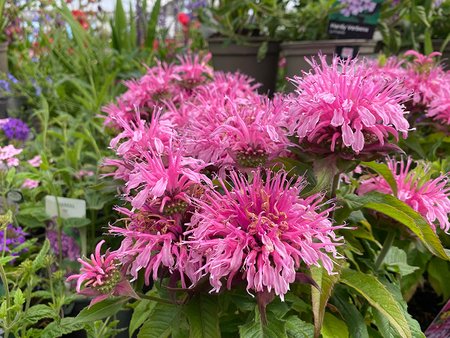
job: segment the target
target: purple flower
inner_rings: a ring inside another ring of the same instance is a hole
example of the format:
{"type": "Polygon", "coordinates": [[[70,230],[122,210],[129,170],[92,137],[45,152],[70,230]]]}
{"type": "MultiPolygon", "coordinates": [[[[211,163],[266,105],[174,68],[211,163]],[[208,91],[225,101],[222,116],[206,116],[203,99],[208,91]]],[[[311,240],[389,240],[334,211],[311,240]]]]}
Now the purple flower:
{"type": "Polygon", "coordinates": [[[27,235],[20,226],[15,226],[9,223],[6,228],[6,235],[5,233],[5,229],[0,230],[0,248],[2,252],[4,251],[10,253],[15,256],[20,254],[16,252],[11,252],[17,247],[25,242],[25,236],[27,235]]]}
{"type": "Polygon", "coordinates": [[[339,12],[343,15],[348,17],[349,16],[356,16],[364,12],[368,12],[370,13],[374,11],[376,7],[377,4],[371,0],[340,0],[339,2],[345,7],[339,12]]]}
{"type": "Polygon", "coordinates": [[[0,89],[8,93],[12,92],[11,91],[11,87],[9,82],[5,80],[0,80],[0,89]]]}
{"type": "Polygon", "coordinates": [[[5,123],[2,127],[6,137],[11,140],[13,139],[22,141],[26,141],[28,139],[30,131],[28,127],[22,120],[14,118],[9,118],[7,123],[5,123]]]}
{"type": "Polygon", "coordinates": [[[8,78],[10,81],[11,82],[15,84],[19,82],[12,74],[8,73],[8,78]]]}
{"type": "MultiPolygon", "coordinates": [[[[62,257],[69,259],[67,260],[75,261],[80,255],[80,251],[79,247],[74,238],[62,232],[61,235],[62,257]]],[[[54,253],[58,255],[59,254],[58,235],[57,230],[47,230],[47,238],[49,239],[51,248],[54,253]]]]}

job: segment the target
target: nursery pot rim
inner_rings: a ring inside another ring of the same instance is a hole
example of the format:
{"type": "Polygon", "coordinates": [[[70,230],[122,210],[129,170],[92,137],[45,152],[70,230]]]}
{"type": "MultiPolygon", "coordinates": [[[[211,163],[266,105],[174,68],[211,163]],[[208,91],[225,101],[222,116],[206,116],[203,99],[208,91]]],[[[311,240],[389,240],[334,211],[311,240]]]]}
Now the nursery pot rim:
{"type": "Polygon", "coordinates": [[[293,49],[297,47],[302,47],[311,45],[318,46],[328,46],[333,47],[337,45],[346,45],[350,44],[355,45],[372,45],[374,46],[378,43],[374,40],[368,39],[329,39],[325,40],[306,40],[290,41],[286,41],[281,44],[282,49],[293,49]]]}
{"type": "Polygon", "coordinates": [[[278,54],[280,50],[280,41],[271,41],[261,37],[253,37],[248,40],[244,43],[238,43],[235,41],[231,41],[229,39],[222,37],[214,37],[207,40],[208,41],[209,49],[213,55],[239,55],[252,53],[256,54],[258,50],[263,42],[268,42],[268,48],[266,54],[278,54]],[[223,43],[227,41],[231,43],[223,43]]]}

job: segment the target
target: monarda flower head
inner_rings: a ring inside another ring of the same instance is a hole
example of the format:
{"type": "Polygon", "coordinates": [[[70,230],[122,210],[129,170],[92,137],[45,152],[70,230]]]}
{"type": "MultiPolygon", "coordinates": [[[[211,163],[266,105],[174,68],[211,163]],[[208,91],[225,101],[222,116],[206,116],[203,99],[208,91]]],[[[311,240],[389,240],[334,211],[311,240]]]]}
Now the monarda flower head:
{"type": "Polygon", "coordinates": [[[333,262],[329,255],[339,258],[336,248],[341,242],[341,238],[336,236],[335,231],[341,226],[333,226],[327,216],[334,207],[330,206],[323,211],[322,196],[317,194],[306,198],[298,197],[305,184],[300,178],[296,181],[287,179],[287,172],[254,171],[251,183],[242,175],[231,171],[229,183],[219,178],[224,193],[217,190],[208,190],[201,200],[197,200],[198,208],[192,217],[189,242],[191,263],[201,265],[200,275],[208,275],[214,291],[219,291],[224,281],[229,289],[234,281],[245,278],[248,292],[264,293],[273,291],[283,299],[289,289],[289,285],[296,280],[296,271],[302,264],[322,266],[331,274],[333,270],[333,262]],[[232,188],[228,191],[230,182],[232,188]]]}
{"type": "Polygon", "coordinates": [[[313,68],[312,73],[305,73],[303,77],[295,77],[292,81],[297,88],[296,94],[287,99],[290,106],[291,124],[303,145],[313,151],[323,153],[327,151],[358,154],[362,152],[372,152],[386,144],[390,134],[398,139],[399,131],[406,138],[409,126],[408,122],[405,118],[405,107],[400,103],[407,98],[398,87],[398,83],[388,83],[378,76],[372,76],[373,71],[363,63],[359,63],[355,60],[348,60],[344,61],[334,56],[332,63],[328,65],[324,56],[320,56],[321,65],[313,59],[310,63],[313,68]]]}
{"type": "MultiPolygon", "coordinates": [[[[435,232],[437,223],[440,227],[444,232],[449,232],[450,228],[449,216],[450,214],[450,189],[447,185],[448,181],[448,176],[439,176],[433,179],[430,178],[430,169],[418,163],[415,169],[411,168],[413,161],[409,157],[406,162],[393,159],[389,159],[387,164],[393,175],[396,181],[398,189],[398,193],[396,197],[407,204],[413,209],[422,215],[428,222],[435,232]]],[[[381,176],[376,176],[362,181],[358,190],[358,194],[362,195],[372,191],[377,191],[386,194],[393,194],[392,190],[386,180],[381,176]]]]}
{"type": "Polygon", "coordinates": [[[199,172],[206,166],[202,161],[191,158],[180,156],[182,155],[171,150],[164,154],[146,153],[143,160],[134,164],[134,168],[130,172],[129,179],[126,184],[125,193],[127,194],[133,208],[139,209],[145,205],[152,208],[156,213],[162,213],[168,215],[179,214],[183,214],[186,210],[190,203],[190,194],[196,187],[200,186],[204,183],[211,184],[211,182],[205,175],[199,172]],[[135,196],[134,191],[138,191],[135,196]]]}
{"type": "Polygon", "coordinates": [[[450,74],[447,74],[442,82],[440,87],[435,94],[431,100],[429,106],[427,113],[427,116],[443,123],[450,126],[450,74]]]}
{"type": "Polygon", "coordinates": [[[68,277],[67,281],[77,280],[76,289],[78,293],[88,296],[94,296],[90,306],[111,296],[128,296],[138,298],[136,294],[122,272],[120,263],[115,252],[110,252],[108,249],[105,254],[101,255],[101,247],[105,241],[103,240],[96,245],[95,254],[91,254],[90,259],[78,259],[82,266],[79,274],[72,275],[68,277]]]}
{"type": "Polygon", "coordinates": [[[116,251],[118,258],[127,270],[127,274],[131,275],[133,280],[137,279],[140,271],[144,271],[143,276],[147,286],[150,282],[150,278],[157,281],[158,277],[163,277],[166,272],[171,273],[178,272],[183,287],[187,287],[186,275],[192,282],[196,281],[196,271],[199,266],[191,264],[188,258],[187,246],[182,243],[185,227],[180,218],[162,215],[153,212],[144,206],[142,209],[134,212],[124,208],[118,208],[116,209],[127,217],[125,228],[114,226],[110,226],[110,233],[114,235],[123,236],[120,248],[116,251]]]}

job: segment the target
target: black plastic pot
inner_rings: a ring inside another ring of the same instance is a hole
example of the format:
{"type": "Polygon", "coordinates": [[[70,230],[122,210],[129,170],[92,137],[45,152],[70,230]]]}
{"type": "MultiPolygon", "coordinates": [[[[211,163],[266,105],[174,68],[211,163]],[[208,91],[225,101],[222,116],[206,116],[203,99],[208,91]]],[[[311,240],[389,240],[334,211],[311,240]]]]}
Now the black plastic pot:
{"type": "Polygon", "coordinates": [[[215,70],[227,72],[234,72],[238,71],[251,77],[257,82],[263,85],[257,90],[263,94],[267,94],[272,95],[275,91],[278,67],[279,47],[279,42],[270,42],[264,60],[258,61],[257,55],[260,47],[264,40],[260,38],[252,38],[244,45],[232,44],[226,44],[225,38],[210,38],[208,41],[210,51],[212,55],[212,62],[215,70]]]}
{"type": "Polygon", "coordinates": [[[0,119],[7,118],[7,106],[8,98],[6,97],[0,97],[0,119]]]}
{"type": "MultiPolygon", "coordinates": [[[[337,39],[335,40],[301,41],[293,42],[286,42],[281,44],[281,50],[282,56],[286,59],[285,74],[287,78],[291,78],[296,75],[301,75],[303,71],[308,71],[311,67],[305,59],[318,55],[320,52],[326,56],[329,63],[334,54],[340,55],[342,57],[354,57],[358,55],[360,57],[366,57],[373,56],[375,52],[376,42],[372,40],[346,39],[337,39]]],[[[288,83],[286,87],[286,91],[294,91],[294,86],[288,83]]]]}

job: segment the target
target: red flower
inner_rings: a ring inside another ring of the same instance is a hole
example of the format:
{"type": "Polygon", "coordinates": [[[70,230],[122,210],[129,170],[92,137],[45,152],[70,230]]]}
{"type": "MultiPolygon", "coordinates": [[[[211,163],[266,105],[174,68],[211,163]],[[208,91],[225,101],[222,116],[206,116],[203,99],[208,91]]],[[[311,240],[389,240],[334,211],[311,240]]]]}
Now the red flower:
{"type": "Polygon", "coordinates": [[[188,14],[184,13],[179,13],[178,16],[178,21],[184,26],[188,26],[189,22],[190,22],[190,18],[188,14]]]}
{"type": "Polygon", "coordinates": [[[72,10],[72,14],[74,18],[78,21],[83,28],[83,29],[87,30],[89,27],[89,22],[88,24],[86,13],[80,10],[72,10]]]}

